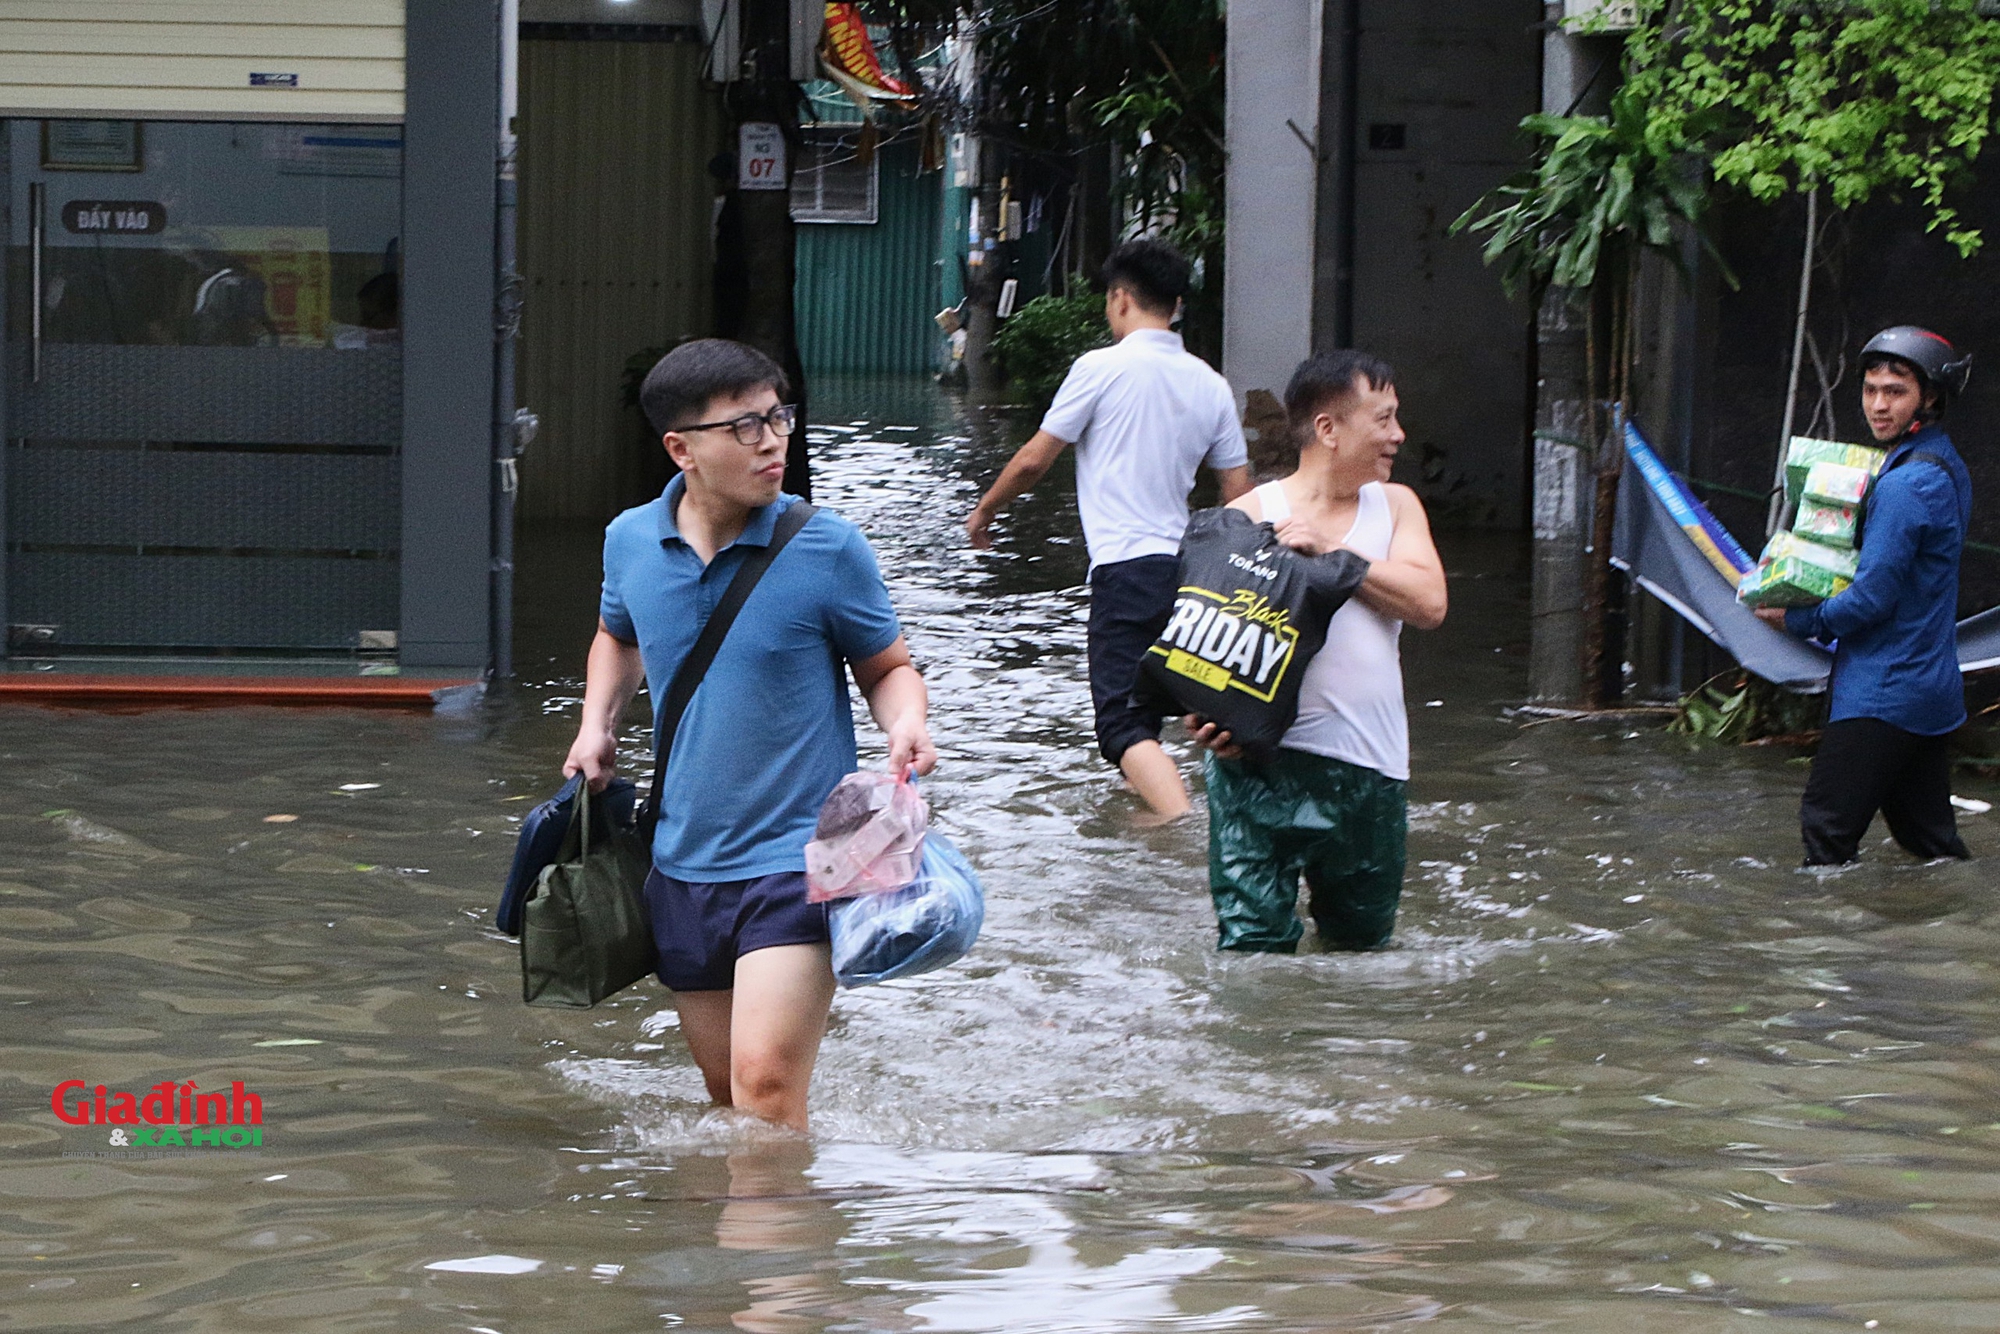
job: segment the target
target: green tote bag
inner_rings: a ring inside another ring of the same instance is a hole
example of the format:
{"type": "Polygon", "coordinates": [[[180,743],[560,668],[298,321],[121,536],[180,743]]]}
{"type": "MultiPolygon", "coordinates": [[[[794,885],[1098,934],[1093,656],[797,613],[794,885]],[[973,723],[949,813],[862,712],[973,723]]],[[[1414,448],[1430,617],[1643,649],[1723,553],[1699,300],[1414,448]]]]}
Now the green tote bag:
{"type": "Polygon", "coordinates": [[[650,840],[638,827],[600,819],[599,839],[592,841],[591,792],[583,784],[559,858],[544,869],[524,906],[521,939],[523,998],[528,1004],[585,1009],[655,971],[656,947],[642,889],[651,864],[650,840]]]}

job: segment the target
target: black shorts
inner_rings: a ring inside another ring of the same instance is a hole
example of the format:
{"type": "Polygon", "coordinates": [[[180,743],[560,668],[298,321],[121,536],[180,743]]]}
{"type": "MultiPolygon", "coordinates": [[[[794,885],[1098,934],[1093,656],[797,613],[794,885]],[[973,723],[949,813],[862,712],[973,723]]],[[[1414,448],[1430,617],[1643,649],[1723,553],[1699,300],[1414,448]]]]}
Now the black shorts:
{"type": "Polygon", "coordinates": [[[1126,750],[1141,740],[1158,740],[1163,714],[1134,699],[1142,660],[1170,618],[1179,587],[1179,557],[1154,555],[1098,566],[1090,574],[1091,600],[1087,630],[1088,667],[1099,749],[1109,763],[1118,764],[1126,750]]]}
{"type": "Polygon", "coordinates": [[[658,949],[658,978],[673,991],[716,991],[733,989],[736,959],[755,950],[781,945],[826,943],[830,938],[826,904],[808,902],[804,872],[789,872],[742,880],[712,883],[686,882],[666,876],[654,868],[643,886],[658,949]]]}

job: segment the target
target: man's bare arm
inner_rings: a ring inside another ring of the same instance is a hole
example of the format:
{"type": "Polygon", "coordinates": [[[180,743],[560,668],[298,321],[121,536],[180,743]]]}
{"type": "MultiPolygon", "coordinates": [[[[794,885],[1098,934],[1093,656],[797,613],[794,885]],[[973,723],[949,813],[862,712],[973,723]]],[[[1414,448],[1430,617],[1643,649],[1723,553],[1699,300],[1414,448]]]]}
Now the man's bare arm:
{"type": "Polygon", "coordinates": [[[1388,488],[1396,528],[1387,559],[1373,562],[1356,595],[1374,610],[1419,629],[1435,629],[1445,618],[1448,602],[1445,575],[1433,541],[1424,507],[1413,491],[1396,484],[1388,488]]]}
{"type": "Polygon", "coordinates": [[[593,791],[601,791],[615,772],[618,720],[645,678],[643,659],[637,646],[613,636],[600,622],[587,659],[585,694],[578,733],[562,768],[565,776],[582,772],[593,791]]]}
{"type": "Polygon", "coordinates": [[[1247,464],[1213,470],[1217,480],[1221,505],[1227,506],[1253,489],[1247,464]]]}
{"type": "Polygon", "coordinates": [[[992,544],[990,526],[997,514],[1038,483],[1069,444],[1044,430],[1038,430],[1012,457],[992,486],[964,522],[972,546],[978,549],[989,549],[992,544]]]}
{"type": "Polygon", "coordinates": [[[876,654],[851,664],[856,683],[869,705],[870,712],[887,737],[890,749],[889,769],[899,775],[906,767],[927,775],[935,766],[938,756],[927,729],[928,689],[914,666],[905,640],[899,636],[889,647],[876,654]]]}

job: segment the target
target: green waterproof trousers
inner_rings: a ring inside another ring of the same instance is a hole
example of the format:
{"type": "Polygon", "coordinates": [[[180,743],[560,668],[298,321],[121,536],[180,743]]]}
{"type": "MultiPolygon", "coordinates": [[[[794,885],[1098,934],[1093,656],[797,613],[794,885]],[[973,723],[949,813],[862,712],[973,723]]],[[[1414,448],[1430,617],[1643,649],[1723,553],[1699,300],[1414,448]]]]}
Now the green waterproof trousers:
{"type": "Polygon", "coordinates": [[[1264,765],[1205,756],[1209,825],[1210,886],[1218,920],[1220,950],[1294,953],[1303,928],[1296,911],[1298,881],[1302,873],[1310,893],[1310,909],[1322,940],[1331,947],[1358,951],[1386,943],[1392,933],[1404,875],[1406,822],[1405,783],[1351,763],[1297,751],[1280,750],[1264,765]]]}

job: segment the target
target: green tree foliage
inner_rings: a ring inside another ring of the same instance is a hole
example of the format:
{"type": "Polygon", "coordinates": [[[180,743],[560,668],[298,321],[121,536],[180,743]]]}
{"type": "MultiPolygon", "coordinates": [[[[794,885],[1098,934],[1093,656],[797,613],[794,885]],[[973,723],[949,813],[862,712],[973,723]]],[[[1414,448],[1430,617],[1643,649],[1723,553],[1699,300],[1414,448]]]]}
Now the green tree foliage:
{"type": "Polygon", "coordinates": [[[1146,42],[1158,70],[1116,85],[1092,105],[1091,113],[1119,148],[1122,163],[1117,195],[1136,231],[1158,231],[1185,253],[1206,264],[1219,255],[1222,241],[1224,175],[1227,159],[1224,137],[1224,71],[1221,61],[1223,10],[1218,0],[1189,4],[1176,0],[1149,0],[1148,7],[1170,12],[1154,16],[1150,27],[1185,22],[1211,33],[1210,42],[1187,72],[1156,40],[1146,42]]]}
{"type": "Polygon", "coordinates": [[[1672,732],[1730,744],[1741,744],[1776,737],[1800,737],[1824,727],[1826,719],[1826,695],[1797,695],[1745,671],[1733,670],[1712,678],[1680,700],[1677,715],[1668,727],[1672,732]]]}
{"type": "Polygon", "coordinates": [[[1674,221],[1698,224],[1707,200],[1704,186],[1679,151],[1680,139],[1655,133],[1641,96],[1628,85],[1612,97],[1609,117],[1530,115],[1521,127],[1541,142],[1535,163],[1488,194],[1452,224],[1451,232],[1487,233],[1484,261],[1499,268],[1502,283],[1511,296],[1522,290],[1537,294],[1550,285],[1578,292],[1592,285],[1608,249],[1621,261],[1638,248],[1653,248],[1677,259],[1674,221]]]}
{"type": "Polygon", "coordinates": [[[1454,224],[1454,230],[1488,233],[1485,255],[1511,290],[1548,283],[1580,290],[1595,281],[1600,254],[1626,240],[1663,250],[1675,216],[1699,227],[1706,200],[1703,176],[1764,201],[1825,187],[1835,207],[1846,208],[1881,193],[1920,200],[1962,255],[1975,252],[1982,240],[1947,201],[1948,190],[1966,176],[1993,128],[1996,84],[2000,84],[2000,24],[1979,14],[1979,0],[1637,0],[1637,27],[1624,39],[1624,80],[1608,117],[1529,116],[1521,124],[1540,142],[1535,165],[1478,202],[1454,224]]]}
{"type": "Polygon", "coordinates": [[[1074,360],[1085,352],[1112,342],[1101,296],[1081,295],[1071,297],[1041,296],[1029,302],[1003,324],[994,341],[994,349],[1016,389],[1032,402],[1045,402],[1052,398],[1074,360]]]}
{"type": "Polygon", "coordinates": [[[1625,44],[1626,86],[1648,106],[1649,138],[1668,149],[1694,151],[1708,159],[1716,180],[1764,201],[1825,187],[1835,207],[1845,209],[1881,193],[1920,201],[1962,256],[1975,252],[1982,238],[1948,202],[1948,190],[1965,177],[1993,128],[1996,83],[2000,83],[2000,24],[1979,14],[1979,0],[1639,0],[1640,22],[1625,44]]]}

